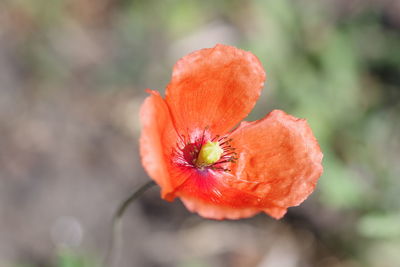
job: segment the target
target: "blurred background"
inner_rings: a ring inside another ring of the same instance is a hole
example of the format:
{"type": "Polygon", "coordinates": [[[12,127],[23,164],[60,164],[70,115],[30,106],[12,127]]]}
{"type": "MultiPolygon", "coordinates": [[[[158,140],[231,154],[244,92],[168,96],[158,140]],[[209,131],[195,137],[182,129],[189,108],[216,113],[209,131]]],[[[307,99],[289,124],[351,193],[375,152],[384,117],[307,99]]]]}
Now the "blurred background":
{"type": "Polygon", "coordinates": [[[109,243],[111,217],[119,203],[135,189],[149,179],[142,169],[138,155],[138,111],[149,87],[163,92],[170,78],[173,63],[188,52],[220,43],[233,45],[252,52],[260,58],[267,72],[268,81],[261,97],[248,120],[254,120],[277,108],[308,120],[324,152],[324,173],[313,195],[300,206],[292,208],[280,222],[262,214],[250,219],[222,222],[206,220],[188,212],[178,200],[170,204],[160,199],[158,188],[152,188],[137,202],[130,207],[124,219],[122,248],[119,252],[118,266],[161,266],[198,267],[202,266],[265,267],[325,266],[330,267],[400,267],[400,0],[333,0],[329,1],[293,0],[201,1],[185,0],[1,0],[0,5],[0,267],[90,267],[99,265],[109,243]]]}

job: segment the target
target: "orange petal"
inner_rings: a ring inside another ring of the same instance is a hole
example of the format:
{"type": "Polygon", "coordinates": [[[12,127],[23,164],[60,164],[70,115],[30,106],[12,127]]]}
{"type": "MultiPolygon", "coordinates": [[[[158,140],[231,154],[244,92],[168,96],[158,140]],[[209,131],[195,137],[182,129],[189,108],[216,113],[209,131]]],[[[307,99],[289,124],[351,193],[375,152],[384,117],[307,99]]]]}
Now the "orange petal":
{"type": "Polygon", "coordinates": [[[203,171],[194,168],[190,169],[183,169],[175,168],[175,174],[186,178],[184,183],[176,189],[175,193],[190,211],[195,212],[206,218],[222,220],[223,219],[236,219],[250,217],[264,209],[258,207],[258,205],[260,198],[251,193],[244,192],[240,190],[230,187],[224,182],[229,174],[225,172],[207,170],[203,171]]]}
{"type": "Polygon", "coordinates": [[[221,220],[224,219],[237,219],[251,217],[260,212],[263,211],[275,218],[280,219],[286,212],[286,208],[282,208],[277,206],[272,203],[264,201],[263,197],[259,196],[253,192],[236,188],[227,182],[237,179],[229,173],[223,172],[218,172],[202,173],[195,169],[183,169],[175,168],[175,175],[185,178],[185,182],[180,186],[176,188],[175,194],[180,197],[187,209],[200,215],[205,218],[221,220]]]}
{"type": "Polygon", "coordinates": [[[174,185],[171,181],[168,171],[170,158],[172,151],[177,139],[177,134],[172,122],[171,116],[165,101],[161,97],[158,92],[149,90],[151,96],[147,97],[142,106],[140,112],[140,117],[142,126],[142,130],[140,140],[140,151],[143,165],[149,176],[162,188],[162,197],[167,198],[167,194],[173,191],[174,185]]]}
{"type": "Polygon", "coordinates": [[[233,146],[239,154],[237,163],[231,165],[232,174],[237,178],[229,181],[231,186],[246,192],[251,192],[262,198],[265,206],[265,212],[276,218],[283,217],[287,207],[299,205],[312,193],[318,179],[322,173],[322,154],[318,144],[310,128],[305,120],[295,118],[279,110],[274,110],[263,119],[255,122],[243,122],[231,135],[233,146]]]}
{"type": "Polygon", "coordinates": [[[264,210],[263,211],[268,214],[272,217],[276,219],[281,219],[286,213],[287,212],[287,208],[285,208],[274,206],[270,204],[269,203],[269,207],[264,208],[264,210]]]}
{"type": "Polygon", "coordinates": [[[260,212],[260,210],[256,208],[236,208],[218,205],[207,202],[201,200],[188,197],[182,197],[181,199],[184,204],[189,211],[198,213],[201,216],[205,218],[218,220],[229,219],[238,219],[251,217],[260,212]]]}
{"type": "Polygon", "coordinates": [[[166,100],[170,108],[177,129],[179,133],[184,133],[188,129],[203,129],[208,126],[213,134],[224,134],[246,117],[253,107],[259,96],[265,80],[265,72],[259,60],[251,53],[230,46],[222,45],[216,45],[214,48],[204,49],[194,52],[184,57],[178,61],[174,67],[173,72],[172,79],[166,90],[166,100]]]}

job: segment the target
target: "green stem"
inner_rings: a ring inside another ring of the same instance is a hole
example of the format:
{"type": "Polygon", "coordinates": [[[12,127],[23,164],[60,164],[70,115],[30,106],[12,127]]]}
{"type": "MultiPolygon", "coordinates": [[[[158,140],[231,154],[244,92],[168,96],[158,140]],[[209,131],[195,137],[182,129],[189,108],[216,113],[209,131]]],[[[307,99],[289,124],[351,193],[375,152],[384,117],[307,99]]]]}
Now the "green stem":
{"type": "Polygon", "coordinates": [[[150,188],[155,185],[156,185],[154,181],[149,181],[133,192],[126,200],[121,203],[113,217],[112,222],[112,234],[109,247],[104,263],[105,267],[113,266],[113,264],[118,258],[115,252],[118,252],[121,244],[121,236],[122,222],[122,218],[127,208],[136,200],[141,196],[150,188]]]}

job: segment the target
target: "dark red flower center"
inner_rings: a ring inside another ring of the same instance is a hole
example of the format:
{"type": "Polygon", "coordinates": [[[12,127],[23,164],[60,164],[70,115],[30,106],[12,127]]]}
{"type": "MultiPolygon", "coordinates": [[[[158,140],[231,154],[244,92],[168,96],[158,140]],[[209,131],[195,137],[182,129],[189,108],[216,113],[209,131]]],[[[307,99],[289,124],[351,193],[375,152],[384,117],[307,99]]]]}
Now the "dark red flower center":
{"type": "Polygon", "coordinates": [[[178,140],[173,159],[174,163],[180,166],[185,167],[195,168],[200,170],[204,170],[208,169],[225,171],[229,172],[230,170],[227,166],[228,163],[235,163],[237,154],[231,144],[232,139],[228,138],[228,136],[221,136],[217,135],[213,136],[206,129],[200,134],[194,132],[188,136],[184,135],[179,135],[180,139],[178,140]]]}

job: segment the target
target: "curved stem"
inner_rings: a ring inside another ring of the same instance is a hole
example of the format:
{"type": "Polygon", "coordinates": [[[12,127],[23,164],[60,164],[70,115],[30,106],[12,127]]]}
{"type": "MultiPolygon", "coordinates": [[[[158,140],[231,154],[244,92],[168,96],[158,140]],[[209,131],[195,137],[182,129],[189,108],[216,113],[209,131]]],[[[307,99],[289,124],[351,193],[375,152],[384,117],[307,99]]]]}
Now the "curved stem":
{"type": "Polygon", "coordinates": [[[150,188],[155,185],[156,185],[154,181],[149,181],[136,190],[125,200],[121,203],[113,217],[112,222],[112,234],[109,247],[107,253],[106,257],[104,261],[104,266],[109,267],[107,266],[112,266],[118,257],[114,254],[119,251],[121,240],[122,218],[127,208],[144,193],[150,188]]]}

